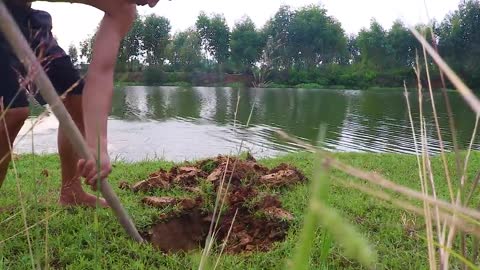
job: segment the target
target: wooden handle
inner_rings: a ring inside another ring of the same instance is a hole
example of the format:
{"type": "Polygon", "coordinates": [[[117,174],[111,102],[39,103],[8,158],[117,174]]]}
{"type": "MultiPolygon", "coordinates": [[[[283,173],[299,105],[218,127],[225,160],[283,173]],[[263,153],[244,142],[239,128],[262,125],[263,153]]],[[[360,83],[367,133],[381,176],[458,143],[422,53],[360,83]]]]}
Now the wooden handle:
{"type": "MultiPolygon", "coordinates": [[[[54,114],[58,119],[61,127],[66,134],[70,141],[81,158],[89,160],[93,158],[81,133],[75,124],[58,95],[48,77],[31,49],[29,44],[23,35],[7,9],[3,1],[0,0],[0,29],[10,44],[18,58],[25,67],[25,68],[33,73],[35,83],[38,87],[42,96],[51,107],[54,114]]],[[[121,224],[127,232],[136,242],[144,242],[134,224],[107,180],[101,181],[100,190],[106,200],[121,224]]]]}

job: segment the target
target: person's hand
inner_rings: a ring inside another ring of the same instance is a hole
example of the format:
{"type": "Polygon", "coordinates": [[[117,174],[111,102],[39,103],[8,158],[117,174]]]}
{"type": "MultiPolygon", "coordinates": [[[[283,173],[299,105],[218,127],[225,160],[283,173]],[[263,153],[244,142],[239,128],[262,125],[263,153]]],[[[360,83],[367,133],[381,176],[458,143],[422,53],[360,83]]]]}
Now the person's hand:
{"type": "Polygon", "coordinates": [[[98,150],[91,148],[91,152],[94,158],[89,160],[81,159],[78,161],[77,168],[77,174],[80,176],[85,178],[85,184],[90,185],[93,190],[97,190],[98,180],[104,180],[108,177],[112,170],[112,168],[107,150],[104,148],[100,151],[100,155],[98,157],[98,150]]]}
{"type": "Polygon", "coordinates": [[[160,0],[134,0],[137,5],[139,5],[143,6],[148,4],[151,8],[155,7],[159,1],[160,0]]]}

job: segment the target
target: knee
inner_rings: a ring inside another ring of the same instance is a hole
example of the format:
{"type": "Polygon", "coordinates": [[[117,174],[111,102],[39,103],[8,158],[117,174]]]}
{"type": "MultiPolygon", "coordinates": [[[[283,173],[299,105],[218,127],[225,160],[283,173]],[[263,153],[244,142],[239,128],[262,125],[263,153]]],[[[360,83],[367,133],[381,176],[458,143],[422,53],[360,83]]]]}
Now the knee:
{"type": "Polygon", "coordinates": [[[14,108],[16,109],[12,109],[8,112],[7,113],[7,119],[11,119],[12,120],[7,120],[8,122],[12,121],[21,125],[23,125],[26,119],[28,118],[29,114],[29,109],[27,108],[14,108]]]}
{"type": "Polygon", "coordinates": [[[82,96],[80,95],[70,95],[72,96],[67,96],[65,100],[64,99],[64,104],[72,119],[79,129],[83,132],[83,119],[82,100],[82,96]]]}
{"type": "Polygon", "coordinates": [[[15,132],[19,130],[23,125],[26,119],[28,118],[29,114],[29,109],[27,108],[13,108],[15,109],[10,109],[6,111],[6,113],[4,117],[4,122],[0,125],[0,129],[4,129],[6,124],[7,129],[11,134],[11,131],[15,132]]]}

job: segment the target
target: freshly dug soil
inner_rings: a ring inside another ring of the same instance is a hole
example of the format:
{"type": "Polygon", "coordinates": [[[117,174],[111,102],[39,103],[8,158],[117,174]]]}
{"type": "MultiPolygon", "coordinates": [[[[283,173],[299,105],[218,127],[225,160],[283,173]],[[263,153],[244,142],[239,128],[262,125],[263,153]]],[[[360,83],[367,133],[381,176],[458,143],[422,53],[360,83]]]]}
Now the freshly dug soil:
{"type": "Polygon", "coordinates": [[[215,221],[219,220],[218,225],[215,229],[216,234],[216,243],[221,246],[226,241],[224,253],[237,253],[259,251],[267,251],[272,248],[274,242],[284,240],[291,221],[294,219],[293,215],[284,209],[277,197],[269,194],[265,190],[293,185],[306,180],[303,174],[295,168],[286,164],[282,164],[271,170],[257,163],[253,156],[249,155],[246,160],[234,157],[220,156],[184,166],[174,167],[170,171],[160,170],[151,174],[148,178],[132,185],[126,182],[120,183],[120,188],[134,192],[149,193],[158,189],[181,188],[194,194],[191,198],[156,197],[146,196],[140,201],[147,206],[161,208],[172,207],[177,210],[167,215],[160,216],[154,225],[148,231],[144,232],[144,236],[155,247],[164,252],[188,251],[202,247],[215,221]],[[214,203],[219,191],[225,199],[225,204],[219,218],[213,212],[205,209],[213,209],[214,205],[208,205],[207,202],[214,203]],[[211,183],[214,188],[210,193],[201,190],[202,182],[211,183]]]}

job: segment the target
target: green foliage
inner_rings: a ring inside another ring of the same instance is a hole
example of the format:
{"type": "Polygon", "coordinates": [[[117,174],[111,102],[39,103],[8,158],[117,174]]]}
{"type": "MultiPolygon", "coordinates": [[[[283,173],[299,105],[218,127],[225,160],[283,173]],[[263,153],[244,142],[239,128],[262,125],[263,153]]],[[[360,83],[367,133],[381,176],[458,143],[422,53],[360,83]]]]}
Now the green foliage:
{"type": "Polygon", "coordinates": [[[204,49],[216,60],[219,65],[223,64],[227,61],[230,54],[229,50],[230,48],[229,44],[230,42],[230,31],[225,19],[223,15],[216,14],[211,17],[202,12],[198,17],[196,23],[196,28],[198,33],[201,38],[204,49]]]}
{"type": "Polygon", "coordinates": [[[95,36],[91,36],[80,42],[80,56],[85,59],[84,63],[90,63],[92,58],[92,51],[93,41],[95,36]]]}
{"type": "Polygon", "coordinates": [[[259,59],[265,44],[262,34],[258,32],[253,21],[249,17],[245,17],[242,21],[236,23],[235,27],[232,31],[230,44],[231,50],[231,56],[233,63],[237,66],[237,70],[241,72],[247,72],[251,71],[252,67],[259,59]]]}
{"type": "Polygon", "coordinates": [[[191,72],[196,69],[200,68],[202,59],[201,50],[201,40],[197,32],[192,29],[190,29],[182,32],[180,32],[174,35],[173,39],[168,48],[169,60],[171,67],[174,71],[182,71],[191,72]]]}
{"type": "Polygon", "coordinates": [[[392,58],[391,62],[393,63],[392,68],[410,68],[414,66],[415,62],[416,53],[416,49],[421,49],[417,41],[410,31],[405,26],[402,22],[397,20],[394,23],[387,35],[388,48],[390,52],[388,56],[392,58]]]}
{"type": "Polygon", "coordinates": [[[327,10],[317,5],[311,5],[297,10],[293,15],[289,27],[289,42],[290,50],[293,54],[296,66],[308,68],[314,68],[320,65],[332,63],[339,63],[341,58],[347,53],[347,40],[340,23],[334,18],[327,15],[327,10]]]}
{"type": "Polygon", "coordinates": [[[165,82],[166,82],[166,77],[165,72],[164,72],[162,67],[156,66],[150,66],[152,67],[147,67],[144,71],[144,80],[145,84],[150,85],[160,85],[165,82]]]}
{"type": "Polygon", "coordinates": [[[246,87],[244,83],[240,82],[235,82],[231,83],[228,83],[224,86],[236,89],[244,88],[246,87]]]}
{"type": "Polygon", "coordinates": [[[142,49],[141,44],[144,27],[143,21],[141,19],[137,14],[135,21],[134,21],[130,30],[120,45],[118,61],[117,62],[118,69],[121,69],[131,71],[135,70],[136,63],[139,63],[140,58],[142,49]]]}
{"type": "Polygon", "coordinates": [[[454,70],[458,72],[465,81],[472,86],[480,87],[480,65],[478,64],[480,60],[480,2],[477,0],[467,0],[461,2],[457,10],[449,15],[440,25],[437,30],[439,37],[439,49],[441,54],[451,66],[454,70]]]}
{"type": "Polygon", "coordinates": [[[289,6],[281,6],[275,15],[266,24],[264,30],[265,34],[270,41],[270,45],[271,49],[270,56],[272,62],[271,67],[276,70],[287,70],[291,68],[292,64],[292,57],[291,46],[289,46],[289,30],[293,14],[289,6]]]}
{"type": "Polygon", "coordinates": [[[68,50],[68,54],[71,60],[73,65],[76,66],[79,64],[79,61],[77,49],[73,44],[69,46],[68,50]]]}
{"type": "Polygon", "coordinates": [[[191,86],[191,74],[183,72],[166,72],[162,66],[152,66],[148,67],[144,70],[144,74],[143,78],[146,85],[156,85],[177,86],[191,86]]]}
{"type": "Polygon", "coordinates": [[[217,166],[217,165],[214,161],[210,160],[204,164],[202,164],[204,165],[200,168],[204,171],[208,173],[212,173],[213,171],[217,166]]]}
{"type": "Polygon", "coordinates": [[[164,61],[166,58],[166,48],[170,40],[169,38],[169,34],[171,27],[169,20],[167,18],[159,16],[153,14],[146,17],[144,21],[144,25],[142,33],[143,50],[147,51],[146,52],[146,62],[150,65],[163,65],[164,61]]]}
{"type": "Polygon", "coordinates": [[[385,30],[377,21],[373,20],[372,21],[369,29],[362,29],[359,33],[355,40],[350,41],[353,46],[357,46],[357,49],[351,48],[352,54],[357,55],[358,50],[357,62],[361,63],[366,67],[377,71],[397,68],[412,68],[415,63],[416,49],[420,49],[418,43],[413,35],[404,25],[401,21],[395,21],[390,30],[385,30]]]}
{"type": "MultiPolygon", "coordinates": [[[[146,76],[148,82],[173,82],[167,78],[150,78],[155,74],[160,74],[156,68],[166,72],[209,73],[219,79],[211,84],[223,85],[222,73],[242,73],[246,75],[255,75],[254,84],[264,88],[271,84],[291,87],[301,84],[316,84],[327,87],[334,85],[342,85],[349,88],[390,87],[401,87],[406,80],[408,84],[415,84],[413,68],[417,51],[422,56],[421,47],[405,25],[399,20],[395,21],[390,29],[384,29],[377,21],[372,20],[370,26],[361,30],[357,35],[346,35],[339,22],[333,17],[327,15],[327,10],[320,5],[311,5],[295,9],[282,5],[271,19],[261,29],[257,28],[250,18],[246,17],[241,20],[230,30],[223,15],[219,14],[208,15],[202,12],[197,18],[195,26],[170,36],[171,27],[168,19],[156,15],[138,16],[128,34],[122,42],[117,63],[117,71],[126,72],[140,72],[149,66],[146,76]]],[[[472,88],[480,88],[480,67],[477,59],[480,54],[480,2],[476,0],[462,1],[457,10],[449,15],[439,24],[434,24],[433,28],[441,55],[445,57],[447,61],[472,88]]],[[[81,62],[89,63],[92,56],[92,45],[95,34],[80,43],[79,49],[81,62]]],[[[436,86],[440,84],[439,72],[430,59],[428,63],[433,81],[436,86]]],[[[428,41],[433,42],[430,27],[418,24],[416,28],[426,35],[428,41]]],[[[423,74],[425,68],[422,61],[421,69],[423,74]]],[[[192,80],[180,79],[187,82],[192,80]]]]}
{"type": "Polygon", "coordinates": [[[285,84],[274,83],[270,83],[265,86],[268,88],[288,88],[291,87],[285,84]]]}
{"type": "Polygon", "coordinates": [[[390,65],[389,61],[389,57],[386,56],[389,54],[388,48],[387,33],[377,21],[373,20],[372,21],[369,29],[362,29],[359,33],[357,38],[357,42],[360,53],[361,63],[367,67],[371,68],[375,70],[381,70],[386,68],[390,65]]]}
{"type": "Polygon", "coordinates": [[[161,85],[166,86],[172,86],[176,87],[185,88],[192,87],[192,84],[189,82],[181,81],[177,81],[179,82],[170,82],[164,83],[161,85]]]}
{"type": "Polygon", "coordinates": [[[320,85],[316,83],[305,83],[303,84],[299,84],[294,86],[294,88],[305,89],[325,89],[325,86],[320,85]]]}

